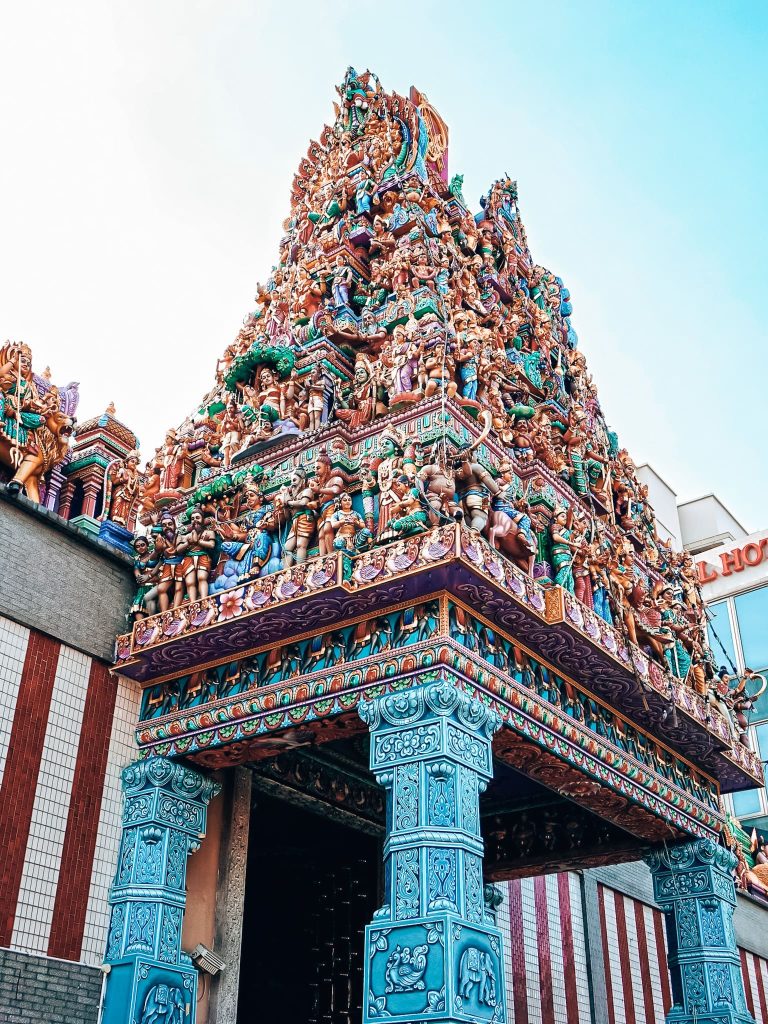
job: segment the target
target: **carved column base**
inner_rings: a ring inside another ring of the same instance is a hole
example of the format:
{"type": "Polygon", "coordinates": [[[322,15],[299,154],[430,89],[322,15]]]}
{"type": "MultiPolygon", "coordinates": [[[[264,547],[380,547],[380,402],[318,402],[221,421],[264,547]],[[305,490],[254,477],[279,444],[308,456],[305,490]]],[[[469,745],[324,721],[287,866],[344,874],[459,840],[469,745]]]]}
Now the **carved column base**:
{"type": "Polygon", "coordinates": [[[459,915],[451,912],[443,912],[404,922],[383,921],[367,926],[366,933],[365,990],[366,996],[363,1018],[365,1024],[385,1018],[402,1022],[418,1020],[447,1022],[490,1021],[502,1023],[506,1021],[502,942],[501,933],[494,927],[469,923],[459,915]]]}
{"type": "Polygon", "coordinates": [[[102,1021],[106,1024],[117,1022],[121,1024],[149,1024],[156,1021],[177,1021],[181,1024],[190,1024],[194,1023],[197,1000],[197,971],[189,960],[189,969],[185,970],[181,967],[173,967],[151,959],[131,958],[110,966],[104,1004],[102,1021]]]}

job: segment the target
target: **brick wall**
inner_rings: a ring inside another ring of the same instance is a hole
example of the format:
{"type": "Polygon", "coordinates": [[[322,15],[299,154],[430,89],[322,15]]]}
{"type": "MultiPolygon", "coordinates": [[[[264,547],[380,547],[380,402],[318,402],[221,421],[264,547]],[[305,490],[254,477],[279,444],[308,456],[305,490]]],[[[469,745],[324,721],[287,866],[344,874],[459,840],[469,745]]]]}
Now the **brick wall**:
{"type": "Polygon", "coordinates": [[[102,971],[79,964],[0,949],[0,1024],[96,1024],[102,981],[102,971]]]}

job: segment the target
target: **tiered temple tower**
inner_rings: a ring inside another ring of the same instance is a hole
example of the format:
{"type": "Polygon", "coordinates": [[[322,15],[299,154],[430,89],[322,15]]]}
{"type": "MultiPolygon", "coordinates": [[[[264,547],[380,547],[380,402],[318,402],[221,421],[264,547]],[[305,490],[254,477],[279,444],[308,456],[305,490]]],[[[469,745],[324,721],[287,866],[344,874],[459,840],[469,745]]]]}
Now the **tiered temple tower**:
{"type": "MultiPolygon", "coordinates": [[[[118,671],[145,687],[137,735],[143,760],[127,770],[123,837],[112,901],[105,1024],[195,1019],[197,978],[181,943],[186,858],[200,841],[214,782],[245,764],[262,783],[308,800],[310,791],[384,840],[382,896],[365,933],[361,987],[352,979],[340,1011],[338,986],[327,989],[338,1020],[505,1021],[502,951],[492,881],[649,856],[660,902],[668,911],[674,1022],[748,1022],[731,924],[734,857],[721,843],[720,793],[762,784],[761,765],[741,740],[732,716],[740,694],[714,672],[692,562],[664,545],[631,459],[609,428],[571,323],[571,297],[561,279],[533,262],[512,180],[494,181],[474,214],[447,168],[448,128],[422,93],[385,93],[374,74],[347,70],[334,117],[299,163],[277,263],[237,337],[218,362],[212,390],[160,450],[140,505],[135,627],[117,642],[118,671]],[[387,798],[378,805],[366,762],[387,798]]],[[[319,983],[315,1019],[326,1013],[319,983]]]]}

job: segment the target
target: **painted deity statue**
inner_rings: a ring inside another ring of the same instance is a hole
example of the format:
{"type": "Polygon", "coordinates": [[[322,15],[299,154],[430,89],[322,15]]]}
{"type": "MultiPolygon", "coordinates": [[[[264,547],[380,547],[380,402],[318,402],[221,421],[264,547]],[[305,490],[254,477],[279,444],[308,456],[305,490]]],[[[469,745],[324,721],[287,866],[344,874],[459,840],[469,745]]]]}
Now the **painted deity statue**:
{"type": "Polygon", "coordinates": [[[369,546],[372,536],[362,516],[353,508],[352,497],[348,492],[344,492],[334,501],[334,510],[328,521],[334,537],[333,548],[351,554],[355,554],[369,546]]]}
{"type": "Polygon", "coordinates": [[[208,596],[209,580],[212,565],[211,558],[216,542],[215,534],[210,524],[206,523],[202,510],[198,509],[192,510],[189,527],[179,539],[175,549],[183,554],[180,570],[187,597],[191,602],[208,596]]]}
{"type": "Polygon", "coordinates": [[[6,343],[0,350],[0,465],[10,472],[9,493],[16,495],[23,489],[31,500],[39,503],[44,475],[66,458],[74,428],[74,421],[71,415],[63,411],[59,390],[33,374],[31,349],[23,343],[6,343]]]}
{"type": "Polygon", "coordinates": [[[318,505],[317,493],[308,481],[306,470],[298,467],[292,475],[289,484],[278,493],[278,501],[289,517],[288,535],[283,546],[283,565],[288,568],[295,563],[299,564],[304,562],[308,555],[309,544],[315,533],[316,518],[318,505]]]}
{"type": "Polygon", "coordinates": [[[247,486],[245,492],[245,511],[237,522],[220,524],[218,530],[221,540],[221,551],[226,560],[211,589],[215,592],[239,585],[258,576],[269,562],[274,543],[273,534],[279,524],[274,502],[265,502],[262,491],[257,486],[247,486]]]}
{"type": "Polygon", "coordinates": [[[381,456],[376,469],[376,478],[379,496],[378,536],[384,535],[395,505],[399,499],[394,487],[395,481],[402,471],[404,463],[404,446],[402,436],[395,431],[389,430],[381,434],[380,441],[380,450],[381,456]]]}
{"type": "Polygon", "coordinates": [[[134,450],[128,453],[125,458],[112,463],[105,472],[104,500],[103,505],[105,518],[126,528],[132,528],[142,495],[143,479],[138,467],[140,462],[140,453],[134,450]]]}

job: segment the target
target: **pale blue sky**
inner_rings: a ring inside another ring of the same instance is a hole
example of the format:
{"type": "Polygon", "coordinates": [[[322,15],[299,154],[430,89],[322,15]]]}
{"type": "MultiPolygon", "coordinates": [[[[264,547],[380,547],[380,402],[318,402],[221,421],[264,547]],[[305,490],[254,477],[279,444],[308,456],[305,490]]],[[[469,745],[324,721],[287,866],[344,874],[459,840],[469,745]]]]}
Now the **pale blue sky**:
{"type": "Polygon", "coordinates": [[[139,432],[146,456],[209,388],[216,358],[236,332],[276,254],[293,174],[310,138],[332,117],[333,88],[348,65],[376,70],[385,88],[406,93],[411,82],[424,90],[451,127],[451,170],[465,172],[465,194],[474,204],[492,179],[506,171],[519,182],[522,212],[535,258],[562,276],[573,295],[573,322],[600,390],[605,413],[637,461],[651,461],[683,499],[714,489],[751,530],[768,525],[763,419],[766,334],[764,314],[768,217],[765,187],[768,5],[756,2],[317,4],[174,0],[83,0],[70,4],[0,1],[0,335],[31,343],[37,369],[49,362],[58,381],[81,380],[83,418],[115,400],[119,416],[139,432]]]}

